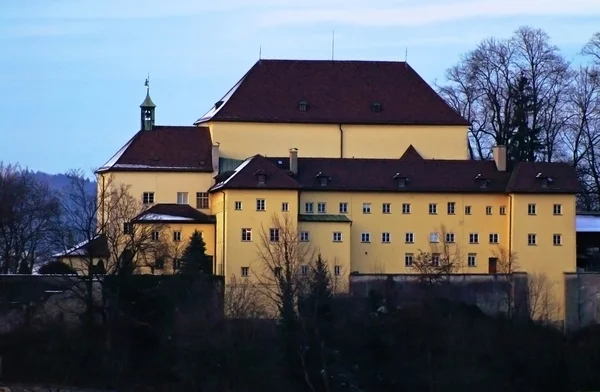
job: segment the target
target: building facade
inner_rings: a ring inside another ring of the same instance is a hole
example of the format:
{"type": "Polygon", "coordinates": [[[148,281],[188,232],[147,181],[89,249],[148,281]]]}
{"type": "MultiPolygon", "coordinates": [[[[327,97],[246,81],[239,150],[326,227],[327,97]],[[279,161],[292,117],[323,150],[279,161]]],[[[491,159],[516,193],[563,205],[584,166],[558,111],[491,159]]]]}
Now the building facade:
{"type": "MultiPolygon", "coordinates": [[[[507,162],[504,146],[494,148],[494,161],[468,160],[468,122],[454,112],[410,66],[402,62],[260,60],[192,127],[155,126],[155,106],[148,94],[141,107],[141,130],[97,172],[98,180],[127,185],[132,195],[145,207],[163,212],[149,215],[161,222],[161,229],[181,232],[174,242],[183,242],[194,229],[202,232],[216,273],[230,278],[257,279],[263,271],[259,248],[281,240],[281,222],[295,230],[299,246],[310,248],[312,254],[320,253],[329,263],[333,275],[345,280],[350,273],[415,273],[414,262],[426,252],[435,264],[442,258],[456,258],[456,273],[488,273],[520,271],[547,275],[560,294],[564,273],[576,271],[575,216],[575,194],[580,190],[574,170],[565,163],[507,162]],[[185,210],[168,206],[186,205],[185,210]]],[[[146,216],[141,225],[154,222],[146,216]]],[[[140,271],[158,273],[155,268],[140,271]]]]}

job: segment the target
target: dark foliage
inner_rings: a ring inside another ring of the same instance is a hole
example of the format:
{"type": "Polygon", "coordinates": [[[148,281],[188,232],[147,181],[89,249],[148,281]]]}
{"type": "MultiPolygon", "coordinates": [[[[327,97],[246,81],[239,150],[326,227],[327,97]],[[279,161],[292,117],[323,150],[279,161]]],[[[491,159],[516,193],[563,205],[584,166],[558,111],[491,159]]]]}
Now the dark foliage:
{"type": "MultiPolygon", "coordinates": [[[[384,310],[384,295],[371,298],[371,305],[365,300],[331,298],[327,306],[319,307],[322,316],[312,318],[320,333],[327,330],[325,357],[308,354],[318,365],[311,365],[310,372],[317,372],[327,359],[328,384],[313,381],[313,390],[320,391],[496,391],[549,391],[592,390],[600,386],[597,369],[600,365],[600,331],[596,326],[568,336],[550,327],[485,316],[478,308],[449,301],[431,301],[399,310],[384,310]]],[[[126,316],[111,330],[105,327],[88,330],[70,329],[59,323],[48,325],[43,329],[22,328],[0,336],[0,354],[3,358],[6,381],[37,382],[106,387],[110,386],[121,390],[146,390],[260,391],[267,390],[306,391],[304,379],[289,377],[283,343],[279,336],[277,322],[269,320],[228,320],[205,313],[187,312],[178,307],[166,318],[163,313],[173,305],[159,279],[153,278],[141,283],[122,283],[123,301],[129,303],[126,316]]],[[[312,346],[318,339],[313,336],[307,340],[312,346]]],[[[114,279],[131,279],[115,275],[114,279]]]]}
{"type": "Polygon", "coordinates": [[[54,275],[52,274],[61,275],[73,275],[77,272],[70,266],[62,262],[57,260],[52,261],[48,262],[40,267],[38,271],[40,274],[47,275],[54,275]]]}
{"type": "Polygon", "coordinates": [[[183,253],[182,261],[182,265],[178,272],[185,274],[196,274],[201,273],[212,274],[212,261],[206,256],[206,245],[201,233],[196,230],[190,237],[188,245],[183,253]]]}

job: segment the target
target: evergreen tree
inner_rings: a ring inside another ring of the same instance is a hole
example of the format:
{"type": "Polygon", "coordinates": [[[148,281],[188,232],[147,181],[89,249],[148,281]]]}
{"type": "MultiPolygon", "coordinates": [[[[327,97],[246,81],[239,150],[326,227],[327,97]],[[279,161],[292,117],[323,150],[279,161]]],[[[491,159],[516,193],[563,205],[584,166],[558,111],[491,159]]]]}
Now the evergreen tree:
{"type": "Polygon", "coordinates": [[[511,93],[513,101],[513,111],[511,124],[514,129],[510,138],[508,155],[510,160],[514,162],[530,161],[534,161],[537,153],[543,148],[540,139],[541,128],[534,129],[529,126],[529,118],[532,108],[534,98],[531,92],[530,81],[524,74],[521,74],[516,83],[511,89],[511,93]]]}
{"type": "Polygon", "coordinates": [[[191,236],[188,244],[183,253],[182,262],[179,272],[185,274],[195,274],[203,272],[209,274],[212,272],[212,266],[210,261],[206,254],[206,246],[201,233],[196,230],[191,236]]]}

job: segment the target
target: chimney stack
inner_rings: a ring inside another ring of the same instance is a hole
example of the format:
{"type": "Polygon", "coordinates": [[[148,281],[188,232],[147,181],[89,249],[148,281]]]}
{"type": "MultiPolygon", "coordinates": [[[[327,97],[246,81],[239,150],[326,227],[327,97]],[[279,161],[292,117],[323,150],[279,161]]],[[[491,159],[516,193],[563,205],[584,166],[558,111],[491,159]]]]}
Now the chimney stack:
{"type": "Polygon", "coordinates": [[[289,170],[296,175],[298,171],[298,149],[296,148],[291,148],[289,151],[289,160],[290,158],[289,166],[289,170]]]}
{"type": "Polygon", "coordinates": [[[497,170],[503,172],[507,170],[507,149],[505,145],[499,145],[494,147],[493,148],[493,156],[496,166],[497,170]]]}
{"type": "Polygon", "coordinates": [[[220,144],[221,143],[217,142],[212,145],[212,162],[213,172],[217,173],[218,175],[219,169],[219,164],[220,152],[219,148],[220,144]]]}

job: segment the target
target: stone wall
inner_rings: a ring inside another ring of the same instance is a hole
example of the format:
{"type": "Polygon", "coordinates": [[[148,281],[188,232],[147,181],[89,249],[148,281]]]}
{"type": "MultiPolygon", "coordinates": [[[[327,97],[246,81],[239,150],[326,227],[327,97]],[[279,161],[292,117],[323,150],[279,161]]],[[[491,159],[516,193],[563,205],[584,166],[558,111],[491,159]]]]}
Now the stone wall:
{"type": "Polygon", "coordinates": [[[568,330],[574,330],[591,325],[600,323],[600,272],[581,272],[579,273],[565,273],[565,301],[566,305],[565,320],[565,328],[568,330]]]}
{"type": "Polygon", "coordinates": [[[421,301],[428,296],[438,298],[443,298],[478,306],[484,312],[492,315],[506,313],[508,309],[509,303],[513,302],[513,309],[520,313],[527,308],[527,273],[515,273],[513,274],[457,274],[448,277],[448,284],[427,285],[414,274],[351,274],[350,279],[350,295],[358,297],[368,297],[372,291],[380,294],[393,293],[393,297],[398,300],[400,306],[421,301]]]}

